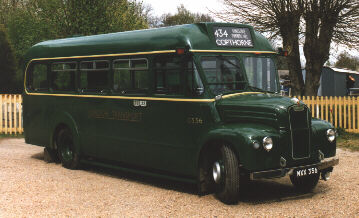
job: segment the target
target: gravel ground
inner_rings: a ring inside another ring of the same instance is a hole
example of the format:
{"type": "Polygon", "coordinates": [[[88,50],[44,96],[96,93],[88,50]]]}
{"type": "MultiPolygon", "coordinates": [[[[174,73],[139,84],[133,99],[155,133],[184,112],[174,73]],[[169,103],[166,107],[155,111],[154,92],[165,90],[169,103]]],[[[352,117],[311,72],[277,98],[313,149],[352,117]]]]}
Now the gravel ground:
{"type": "Polygon", "coordinates": [[[0,142],[0,217],[233,217],[237,216],[272,217],[328,217],[359,217],[359,152],[352,152],[338,149],[340,164],[335,168],[331,178],[328,182],[320,181],[313,193],[303,194],[295,192],[288,178],[277,180],[265,180],[252,182],[247,192],[237,205],[225,205],[211,195],[199,197],[194,186],[186,184],[122,173],[117,171],[87,166],[81,170],[70,170],[62,168],[60,164],[49,163],[43,162],[43,148],[24,144],[24,139],[5,139],[0,142]]]}

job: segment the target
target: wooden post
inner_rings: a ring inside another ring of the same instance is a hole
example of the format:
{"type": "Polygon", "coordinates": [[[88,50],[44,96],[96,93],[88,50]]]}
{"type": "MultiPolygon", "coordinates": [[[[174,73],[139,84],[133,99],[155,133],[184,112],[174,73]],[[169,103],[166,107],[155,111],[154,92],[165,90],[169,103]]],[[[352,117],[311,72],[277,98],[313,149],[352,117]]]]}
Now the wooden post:
{"type": "Polygon", "coordinates": [[[348,129],[347,128],[347,102],[348,98],[346,95],[344,98],[344,105],[343,103],[344,111],[344,128],[348,129]]]}
{"type": "Polygon", "coordinates": [[[18,95],[14,95],[13,104],[14,121],[14,127],[13,129],[15,134],[18,134],[18,130],[17,129],[18,125],[16,124],[18,124],[18,120],[17,107],[17,99],[18,95]]]}
{"type": "Polygon", "coordinates": [[[19,133],[21,134],[23,133],[23,129],[22,114],[22,97],[23,96],[19,95],[19,103],[18,101],[19,107],[19,133]]]}
{"type": "Polygon", "coordinates": [[[3,107],[4,104],[3,99],[3,95],[0,95],[0,134],[3,133],[3,112],[4,114],[3,107]]]}
{"type": "Polygon", "coordinates": [[[12,101],[12,95],[9,95],[9,99],[8,103],[9,109],[9,129],[11,135],[13,132],[13,116],[12,101]]]}

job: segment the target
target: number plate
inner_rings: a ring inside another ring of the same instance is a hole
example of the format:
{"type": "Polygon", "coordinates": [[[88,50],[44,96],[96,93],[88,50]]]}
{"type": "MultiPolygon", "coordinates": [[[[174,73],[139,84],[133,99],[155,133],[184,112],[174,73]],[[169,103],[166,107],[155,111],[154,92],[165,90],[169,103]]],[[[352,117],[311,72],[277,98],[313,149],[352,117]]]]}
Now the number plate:
{"type": "Polygon", "coordinates": [[[294,175],[298,177],[302,177],[307,176],[314,175],[319,173],[319,171],[317,167],[310,167],[312,168],[297,169],[294,171],[294,175]]]}

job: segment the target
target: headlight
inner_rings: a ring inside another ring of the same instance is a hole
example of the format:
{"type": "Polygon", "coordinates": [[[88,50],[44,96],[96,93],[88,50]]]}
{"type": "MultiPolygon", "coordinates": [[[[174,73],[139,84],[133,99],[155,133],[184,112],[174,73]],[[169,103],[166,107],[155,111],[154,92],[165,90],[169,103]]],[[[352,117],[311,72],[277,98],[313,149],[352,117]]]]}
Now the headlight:
{"type": "Polygon", "coordinates": [[[260,147],[260,143],[257,141],[252,141],[253,148],[255,149],[259,149],[260,147]]]}
{"type": "Polygon", "coordinates": [[[268,152],[273,148],[273,143],[272,138],[269,137],[265,137],[263,140],[263,145],[264,149],[268,152]]]}
{"type": "Polygon", "coordinates": [[[328,129],[326,133],[328,141],[331,142],[333,142],[334,141],[336,137],[336,133],[335,130],[331,129],[328,129]]]}

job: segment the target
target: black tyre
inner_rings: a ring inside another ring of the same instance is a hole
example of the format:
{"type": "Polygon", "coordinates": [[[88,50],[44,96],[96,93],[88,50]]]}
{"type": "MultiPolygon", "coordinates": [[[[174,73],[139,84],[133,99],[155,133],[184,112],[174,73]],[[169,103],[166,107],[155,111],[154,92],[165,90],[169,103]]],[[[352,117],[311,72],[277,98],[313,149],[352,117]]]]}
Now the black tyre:
{"type": "Polygon", "coordinates": [[[72,133],[71,133],[70,129],[66,127],[67,128],[62,128],[58,133],[56,139],[56,143],[58,152],[58,156],[62,164],[65,168],[72,169],[76,169],[78,168],[80,163],[79,159],[79,155],[77,154],[75,150],[75,146],[72,133]]]}
{"type": "Polygon", "coordinates": [[[44,161],[49,162],[47,163],[51,163],[53,162],[58,163],[60,161],[58,155],[58,153],[56,149],[52,149],[52,148],[45,147],[44,150],[44,161]]]}
{"type": "Polygon", "coordinates": [[[219,154],[213,163],[212,173],[212,177],[214,182],[215,190],[215,194],[218,199],[224,203],[229,204],[234,204],[238,203],[239,198],[240,184],[240,176],[239,163],[237,158],[233,151],[227,146],[222,146],[219,150],[219,154]]]}
{"type": "Polygon", "coordinates": [[[317,174],[311,175],[303,177],[298,177],[295,175],[290,175],[290,179],[295,188],[302,192],[309,192],[313,190],[316,186],[318,184],[319,178],[319,173],[317,174]]]}

